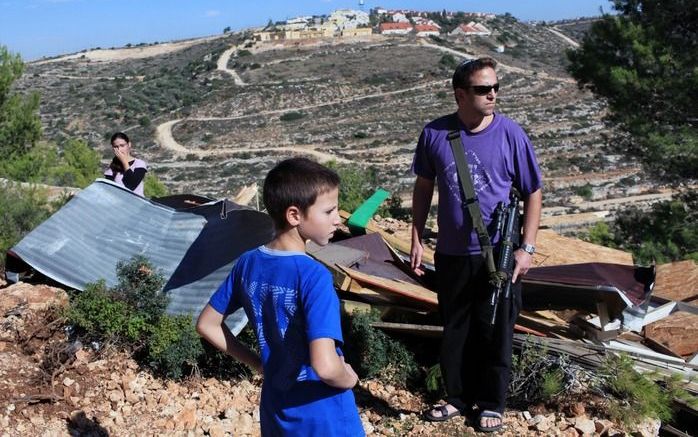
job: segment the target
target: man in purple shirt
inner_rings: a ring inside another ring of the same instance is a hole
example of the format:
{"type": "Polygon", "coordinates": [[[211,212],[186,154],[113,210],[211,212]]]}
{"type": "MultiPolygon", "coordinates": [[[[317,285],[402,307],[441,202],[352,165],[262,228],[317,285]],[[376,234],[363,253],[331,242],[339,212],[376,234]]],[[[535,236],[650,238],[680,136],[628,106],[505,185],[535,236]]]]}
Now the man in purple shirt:
{"type": "Polygon", "coordinates": [[[447,395],[446,403],[426,412],[427,419],[441,421],[457,415],[477,412],[478,416],[475,426],[480,431],[495,431],[501,428],[507,388],[510,376],[513,329],[521,304],[520,278],[531,267],[542,203],[542,177],[530,140],[518,124],[494,111],[499,86],[494,61],[491,57],[462,62],[455,70],[452,82],[458,112],[432,121],[423,129],[417,145],[412,168],[417,177],[413,191],[411,265],[417,274],[424,273],[420,267],[423,252],[422,235],[430,207],[436,180],[438,184],[438,234],[435,261],[439,309],[444,327],[440,359],[447,395]],[[496,253],[499,245],[499,236],[492,230],[496,207],[501,202],[507,203],[512,186],[518,190],[524,201],[523,234],[520,247],[514,252],[515,262],[510,298],[499,302],[495,326],[490,325],[492,288],[488,282],[488,271],[470,215],[464,202],[453,153],[447,135],[452,130],[458,130],[472,177],[473,186],[496,253]]]}

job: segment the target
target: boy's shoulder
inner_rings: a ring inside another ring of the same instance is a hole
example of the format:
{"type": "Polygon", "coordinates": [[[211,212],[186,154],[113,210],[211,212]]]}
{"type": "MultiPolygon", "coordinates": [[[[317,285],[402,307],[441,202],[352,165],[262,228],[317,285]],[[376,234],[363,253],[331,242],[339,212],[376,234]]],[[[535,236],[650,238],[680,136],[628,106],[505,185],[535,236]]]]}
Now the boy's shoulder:
{"type": "Polygon", "coordinates": [[[238,258],[238,262],[244,264],[250,262],[265,264],[288,265],[293,265],[298,266],[301,274],[306,273],[314,273],[320,271],[324,271],[330,274],[325,267],[319,262],[304,252],[283,251],[272,249],[262,245],[245,252],[238,258]]]}

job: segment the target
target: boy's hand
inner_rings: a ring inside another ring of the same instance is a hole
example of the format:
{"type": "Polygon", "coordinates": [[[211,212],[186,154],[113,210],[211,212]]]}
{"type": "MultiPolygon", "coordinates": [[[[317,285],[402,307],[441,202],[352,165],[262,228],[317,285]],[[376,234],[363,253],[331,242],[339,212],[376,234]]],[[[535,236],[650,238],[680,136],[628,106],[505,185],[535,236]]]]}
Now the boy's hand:
{"type": "Polygon", "coordinates": [[[321,380],[330,386],[342,389],[350,389],[354,387],[358,381],[358,377],[352,367],[344,361],[344,357],[337,354],[335,344],[335,340],[330,338],[320,338],[310,341],[310,363],[313,369],[321,380]]]}
{"type": "Polygon", "coordinates": [[[353,388],[358,382],[358,376],[350,364],[346,363],[344,363],[345,367],[345,369],[350,376],[353,382],[349,388],[353,388]]]}
{"type": "Polygon", "coordinates": [[[358,382],[358,376],[350,364],[346,363],[344,359],[344,356],[339,356],[340,359],[344,365],[347,373],[350,377],[353,382],[353,384],[348,388],[353,388],[358,382]]]}

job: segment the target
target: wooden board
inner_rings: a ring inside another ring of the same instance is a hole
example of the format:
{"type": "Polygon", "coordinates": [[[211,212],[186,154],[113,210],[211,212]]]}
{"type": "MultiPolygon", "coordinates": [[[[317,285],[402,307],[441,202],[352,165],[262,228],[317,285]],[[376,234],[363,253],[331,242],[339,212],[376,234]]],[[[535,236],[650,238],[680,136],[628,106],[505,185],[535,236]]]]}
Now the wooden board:
{"type": "Polygon", "coordinates": [[[698,315],[683,311],[679,311],[671,314],[665,318],[645,326],[645,337],[653,341],[662,345],[679,356],[686,357],[691,356],[698,351],[698,315]]]}
{"type": "Polygon", "coordinates": [[[388,279],[366,274],[347,267],[336,266],[353,279],[363,284],[399,295],[426,306],[434,310],[438,309],[438,302],[436,293],[426,288],[414,284],[388,279]]]}
{"type": "MultiPolygon", "coordinates": [[[[385,330],[401,333],[415,335],[425,337],[441,337],[443,333],[443,327],[439,326],[426,325],[410,324],[383,322],[373,322],[371,326],[385,330]]],[[[541,337],[545,337],[545,334],[519,325],[515,325],[515,330],[521,333],[533,335],[541,337]]]]}
{"type": "Polygon", "coordinates": [[[657,270],[655,286],[652,295],[673,301],[678,301],[691,302],[698,299],[698,264],[691,260],[658,265],[657,270]]]}
{"type": "Polygon", "coordinates": [[[442,336],[443,332],[443,326],[422,325],[401,323],[379,322],[373,322],[370,326],[392,332],[413,335],[430,338],[437,338],[442,336]]]}

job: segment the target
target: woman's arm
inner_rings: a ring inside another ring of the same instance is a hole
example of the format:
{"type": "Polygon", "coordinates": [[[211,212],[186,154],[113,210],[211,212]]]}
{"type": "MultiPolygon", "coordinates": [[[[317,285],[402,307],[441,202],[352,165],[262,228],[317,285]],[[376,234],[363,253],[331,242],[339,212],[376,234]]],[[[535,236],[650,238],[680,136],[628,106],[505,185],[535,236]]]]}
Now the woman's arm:
{"type": "Polygon", "coordinates": [[[147,171],[145,168],[130,168],[124,172],[124,175],[122,181],[125,187],[132,191],[139,185],[144,178],[147,171]]]}
{"type": "Polygon", "coordinates": [[[244,363],[260,373],[264,373],[259,355],[237,340],[224,323],[224,316],[208,304],[202,311],[197,321],[196,329],[199,334],[216,348],[244,363]]]}

